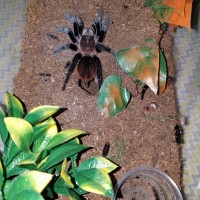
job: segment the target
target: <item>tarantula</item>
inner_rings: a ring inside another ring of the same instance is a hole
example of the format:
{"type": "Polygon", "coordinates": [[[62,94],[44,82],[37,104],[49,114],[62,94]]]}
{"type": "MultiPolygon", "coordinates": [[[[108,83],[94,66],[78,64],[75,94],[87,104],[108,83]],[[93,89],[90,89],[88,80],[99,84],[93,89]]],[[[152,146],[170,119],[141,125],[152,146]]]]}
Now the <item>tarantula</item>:
{"type": "MultiPolygon", "coordinates": [[[[64,17],[69,20],[73,23],[73,32],[70,28],[64,27],[57,28],[57,32],[67,33],[72,43],[68,43],[62,46],[58,49],[52,53],[57,53],[63,50],[68,49],[72,50],[77,52],[71,62],[63,84],[62,89],[64,91],[72,73],[73,73],[76,67],[76,69],[79,77],[78,86],[85,90],[82,86],[82,81],[88,88],[90,83],[90,82],[96,78],[98,79],[99,90],[103,82],[102,69],[101,61],[96,54],[102,52],[100,51],[105,51],[111,53],[115,58],[115,52],[110,48],[102,44],[104,40],[107,30],[109,26],[109,15],[105,20],[103,24],[102,21],[103,13],[102,8],[99,8],[97,16],[95,20],[92,24],[92,28],[84,28],[84,24],[81,18],[68,14],[64,17]]],[[[51,38],[55,39],[58,38],[54,36],[51,38]]]]}

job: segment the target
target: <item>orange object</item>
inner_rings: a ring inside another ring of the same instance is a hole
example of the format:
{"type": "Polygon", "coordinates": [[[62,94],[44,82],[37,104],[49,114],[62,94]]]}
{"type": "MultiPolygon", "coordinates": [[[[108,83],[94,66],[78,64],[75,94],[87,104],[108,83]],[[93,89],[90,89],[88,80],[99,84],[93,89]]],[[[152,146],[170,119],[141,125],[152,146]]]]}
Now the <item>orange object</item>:
{"type": "Polygon", "coordinates": [[[186,27],[190,29],[191,27],[191,20],[192,4],[193,0],[186,0],[185,8],[185,12],[183,16],[180,12],[179,12],[172,8],[155,9],[154,11],[154,15],[158,20],[166,22],[170,24],[181,26],[182,26],[186,27]]]}
{"type": "Polygon", "coordinates": [[[169,19],[171,24],[177,25],[184,26],[190,29],[191,27],[191,20],[192,4],[193,0],[186,0],[185,9],[185,13],[186,14],[182,15],[177,12],[173,12],[169,19]]]}
{"type": "Polygon", "coordinates": [[[186,1],[188,0],[163,0],[163,5],[170,7],[181,13],[181,15],[184,15],[185,13],[185,9],[186,1]]]}

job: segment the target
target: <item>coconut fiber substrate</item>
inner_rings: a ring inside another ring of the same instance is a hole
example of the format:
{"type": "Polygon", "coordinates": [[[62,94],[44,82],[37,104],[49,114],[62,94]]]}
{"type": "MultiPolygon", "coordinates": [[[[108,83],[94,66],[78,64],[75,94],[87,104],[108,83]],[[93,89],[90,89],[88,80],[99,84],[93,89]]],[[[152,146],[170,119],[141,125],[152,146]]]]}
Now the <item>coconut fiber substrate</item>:
{"type": "MultiPolygon", "coordinates": [[[[110,142],[110,150],[107,157],[112,160],[121,167],[114,175],[117,181],[122,174],[132,168],[140,166],[151,166],[160,169],[169,175],[176,183],[180,188],[180,161],[179,150],[180,146],[176,143],[174,126],[177,124],[178,114],[175,99],[174,79],[175,67],[172,61],[171,50],[171,36],[165,33],[160,45],[163,50],[167,60],[169,80],[164,94],[160,96],[156,95],[149,89],[145,92],[144,100],[141,100],[141,87],[137,86],[134,80],[123,71],[111,54],[103,52],[97,54],[101,61],[103,70],[103,74],[104,80],[107,76],[115,74],[119,76],[122,80],[122,85],[128,89],[132,96],[131,100],[124,111],[112,118],[105,117],[97,110],[97,94],[89,94],[78,86],[78,76],[76,72],[73,73],[63,92],[62,87],[67,70],[65,66],[73,59],[75,52],[69,50],[65,50],[55,55],[52,53],[62,45],[70,42],[68,35],[56,32],[56,28],[63,26],[73,28],[71,22],[63,17],[68,13],[78,16],[82,18],[86,27],[90,27],[97,15],[98,9],[101,5],[103,9],[104,15],[103,20],[108,14],[110,17],[110,25],[105,38],[104,45],[111,47],[116,53],[119,49],[137,46],[141,47],[145,46],[154,48],[158,48],[158,43],[160,38],[159,31],[160,24],[153,18],[153,14],[151,10],[143,6],[145,0],[115,0],[111,1],[107,0],[102,1],[97,0],[30,0],[27,13],[27,17],[25,33],[21,54],[21,65],[14,82],[14,94],[24,102],[28,110],[41,105],[57,105],[68,109],[56,118],[61,125],[62,130],[74,128],[84,130],[91,134],[82,138],[83,143],[94,148],[82,154],[81,161],[91,156],[100,156],[105,143],[110,142]],[[54,34],[58,39],[49,38],[46,33],[54,34]]],[[[110,198],[87,194],[86,199],[108,199],[110,198]]]]}

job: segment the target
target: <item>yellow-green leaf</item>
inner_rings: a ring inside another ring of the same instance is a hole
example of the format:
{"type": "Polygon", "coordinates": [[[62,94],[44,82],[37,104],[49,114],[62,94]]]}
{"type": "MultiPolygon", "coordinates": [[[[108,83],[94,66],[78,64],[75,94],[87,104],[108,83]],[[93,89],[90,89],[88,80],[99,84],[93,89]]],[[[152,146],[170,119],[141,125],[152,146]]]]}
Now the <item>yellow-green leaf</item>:
{"type": "Polygon", "coordinates": [[[71,139],[78,136],[82,134],[85,134],[85,131],[73,129],[68,129],[70,130],[65,130],[60,132],[53,137],[50,141],[46,148],[49,149],[50,149],[63,143],[70,140],[71,139]]]}
{"type": "Polygon", "coordinates": [[[39,168],[48,160],[50,156],[46,156],[37,166],[39,168]]]}
{"type": "Polygon", "coordinates": [[[7,130],[4,122],[5,114],[1,108],[0,106],[0,132],[1,138],[4,144],[4,149],[6,146],[6,141],[8,138],[8,131],[7,130]]]}
{"type": "Polygon", "coordinates": [[[56,113],[57,111],[61,109],[59,106],[55,106],[45,105],[44,106],[40,106],[33,109],[25,116],[25,120],[29,121],[30,123],[34,125],[42,121],[56,113]]]}
{"type": "Polygon", "coordinates": [[[94,157],[90,158],[86,160],[82,163],[81,164],[77,169],[77,171],[82,171],[88,169],[100,169],[106,172],[107,173],[109,173],[117,168],[118,166],[114,164],[114,163],[103,157],[94,157]]]}
{"type": "Polygon", "coordinates": [[[68,189],[69,194],[70,196],[69,195],[69,200],[81,200],[82,199],[81,196],[80,196],[72,189],[68,189]]]}
{"type": "Polygon", "coordinates": [[[19,190],[19,192],[13,197],[6,199],[9,200],[13,200],[13,198],[17,200],[28,200],[26,199],[31,200],[45,200],[40,193],[37,192],[33,190],[22,190],[24,191],[19,190]]]}
{"type": "Polygon", "coordinates": [[[10,117],[9,117],[4,118],[4,119],[7,129],[9,132],[12,139],[15,143],[18,148],[26,152],[28,152],[30,151],[30,147],[32,140],[33,133],[33,129],[31,124],[25,120],[20,118],[10,117]]]}
{"type": "Polygon", "coordinates": [[[27,153],[23,151],[24,152],[19,153],[16,157],[14,157],[11,161],[6,167],[6,176],[8,177],[19,174],[23,171],[25,171],[26,169],[23,170],[23,168],[18,167],[18,164],[23,161],[26,160],[28,160],[32,158],[33,156],[33,154],[29,153],[27,153]]]}
{"type": "Polygon", "coordinates": [[[23,107],[21,103],[15,96],[10,94],[11,93],[6,92],[5,98],[6,102],[8,115],[11,117],[17,117],[22,118],[24,113],[23,111],[23,107]]]}
{"type": "Polygon", "coordinates": [[[40,123],[39,123],[33,127],[33,132],[34,130],[33,137],[33,142],[38,139],[38,138],[44,136],[42,135],[46,135],[44,134],[52,125],[56,124],[55,120],[54,119],[50,117],[51,118],[49,118],[46,120],[40,123]]]}
{"type": "Polygon", "coordinates": [[[4,173],[2,163],[0,159],[0,192],[4,181],[4,173]]]}
{"type": "Polygon", "coordinates": [[[34,171],[27,171],[21,174],[13,181],[8,190],[8,195],[7,197],[11,199],[13,198],[14,200],[15,195],[19,193],[19,191],[28,190],[33,190],[39,193],[41,193],[50,181],[52,179],[53,175],[46,173],[41,172],[32,170],[34,171]]]}
{"type": "Polygon", "coordinates": [[[78,186],[82,189],[88,192],[90,192],[103,195],[106,196],[113,196],[113,189],[111,180],[109,176],[105,171],[98,169],[87,169],[76,173],[75,175],[75,179],[78,186]]]}
{"type": "Polygon", "coordinates": [[[38,139],[34,144],[33,151],[35,152],[39,152],[45,149],[51,139],[56,135],[57,135],[58,131],[57,125],[56,124],[52,124],[48,129],[49,130],[45,131],[43,135],[39,138],[38,139]]]}
{"type": "Polygon", "coordinates": [[[29,165],[36,166],[36,162],[38,158],[40,155],[40,153],[36,154],[32,154],[32,157],[28,159],[23,160],[17,164],[18,166],[21,165],[29,165]]]}
{"type": "Polygon", "coordinates": [[[71,183],[71,178],[70,177],[67,173],[66,170],[67,172],[67,161],[65,158],[62,164],[61,170],[61,174],[60,174],[62,178],[68,186],[70,188],[74,188],[74,186],[72,182],[71,183]]]}

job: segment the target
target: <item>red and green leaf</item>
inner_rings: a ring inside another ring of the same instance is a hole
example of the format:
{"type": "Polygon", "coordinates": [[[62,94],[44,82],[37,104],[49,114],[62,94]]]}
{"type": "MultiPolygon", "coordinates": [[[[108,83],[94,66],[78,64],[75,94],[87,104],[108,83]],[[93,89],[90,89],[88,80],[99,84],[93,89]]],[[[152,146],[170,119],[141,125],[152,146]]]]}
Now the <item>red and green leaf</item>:
{"type": "Polygon", "coordinates": [[[110,75],[112,76],[107,77],[102,85],[102,86],[98,94],[98,109],[103,113],[101,114],[105,114],[108,116],[112,117],[116,115],[118,113],[122,111],[126,108],[126,106],[130,99],[130,94],[127,89],[126,89],[122,86],[121,85],[121,80],[118,76],[114,75],[110,75]]]}
{"type": "Polygon", "coordinates": [[[164,56],[161,50],[156,49],[155,51],[154,49],[147,47],[139,47],[135,48],[130,48],[122,49],[117,52],[117,60],[120,65],[125,72],[134,78],[140,81],[144,84],[148,85],[151,90],[156,94],[162,94],[164,91],[166,86],[167,70],[166,61],[164,56]]]}
{"type": "Polygon", "coordinates": [[[154,50],[148,47],[142,47],[138,48],[130,48],[122,49],[117,52],[117,60],[120,65],[124,71],[128,73],[132,77],[137,79],[149,86],[154,93],[157,94],[158,90],[158,83],[159,63],[159,52],[158,50],[154,50]]]}
{"type": "Polygon", "coordinates": [[[151,7],[154,11],[154,17],[160,21],[162,22],[166,22],[173,25],[182,26],[186,27],[190,29],[191,18],[192,6],[192,0],[181,0],[177,1],[171,0],[147,0],[145,4],[147,6],[151,7]]]}

